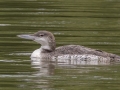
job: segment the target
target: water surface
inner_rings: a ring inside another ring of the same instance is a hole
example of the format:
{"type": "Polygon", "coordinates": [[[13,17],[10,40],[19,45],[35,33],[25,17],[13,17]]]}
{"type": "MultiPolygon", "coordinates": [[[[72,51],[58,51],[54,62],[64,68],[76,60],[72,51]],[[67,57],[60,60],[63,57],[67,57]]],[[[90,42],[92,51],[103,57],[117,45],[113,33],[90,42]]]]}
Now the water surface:
{"type": "Polygon", "coordinates": [[[85,64],[81,65],[81,64],[74,65],[57,63],[48,61],[42,62],[41,66],[31,63],[30,56],[31,52],[41,46],[36,43],[31,41],[18,38],[16,35],[21,34],[31,34],[39,30],[47,30],[55,34],[57,46],[65,45],[70,44],[74,44],[83,45],[88,47],[102,50],[120,55],[120,29],[119,31],[120,25],[120,0],[99,0],[101,1],[93,0],[35,0],[0,0],[0,90],[28,90],[26,89],[35,90],[105,90],[109,89],[110,90],[120,90],[120,63],[100,64],[85,64]]]}

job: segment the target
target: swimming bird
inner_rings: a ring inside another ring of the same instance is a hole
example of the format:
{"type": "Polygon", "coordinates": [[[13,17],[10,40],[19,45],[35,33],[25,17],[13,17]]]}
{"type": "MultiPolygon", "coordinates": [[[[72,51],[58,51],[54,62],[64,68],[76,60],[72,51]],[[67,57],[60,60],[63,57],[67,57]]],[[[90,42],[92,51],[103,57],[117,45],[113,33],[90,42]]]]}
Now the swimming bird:
{"type": "Polygon", "coordinates": [[[52,58],[57,59],[70,59],[85,60],[91,60],[110,61],[108,62],[113,61],[120,61],[120,56],[116,55],[117,54],[108,53],[104,51],[95,49],[93,49],[79,45],[67,45],[61,46],[56,48],[56,44],[54,35],[51,32],[43,30],[44,31],[39,31],[33,34],[26,34],[16,35],[21,38],[28,39],[32,40],[42,45],[41,46],[40,48],[35,50],[31,55],[31,58],[35,57],[36,58],[43,58],[47,59],[45,58],[49,59],[51,58],[54,59],[52,58]]]}

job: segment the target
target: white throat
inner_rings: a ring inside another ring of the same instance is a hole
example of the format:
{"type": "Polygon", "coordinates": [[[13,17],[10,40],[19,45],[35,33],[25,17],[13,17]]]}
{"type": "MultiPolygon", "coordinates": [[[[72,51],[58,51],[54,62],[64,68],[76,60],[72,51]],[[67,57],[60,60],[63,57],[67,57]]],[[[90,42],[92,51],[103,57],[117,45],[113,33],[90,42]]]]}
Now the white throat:
{"type": "Polygon", "coordinates": [[[50,46],[46,45],[40,47],[41,50],[46,49],[47,50],[51,50],[50,46]]]}

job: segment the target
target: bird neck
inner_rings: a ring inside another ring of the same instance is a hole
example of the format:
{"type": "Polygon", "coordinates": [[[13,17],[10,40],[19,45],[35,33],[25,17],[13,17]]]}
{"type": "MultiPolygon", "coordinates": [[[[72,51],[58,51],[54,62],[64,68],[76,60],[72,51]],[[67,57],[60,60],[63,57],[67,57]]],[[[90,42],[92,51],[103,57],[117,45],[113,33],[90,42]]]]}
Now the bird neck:
{"type": "Polygon", "coordinates": [[[49,43],[48,45],[44,45],[43,47],[43,44],[40,48],[42,53],[43,52],[51,52],[55,51],[56,46],[55,42],[51,42],[53,43],[49,43]]]}

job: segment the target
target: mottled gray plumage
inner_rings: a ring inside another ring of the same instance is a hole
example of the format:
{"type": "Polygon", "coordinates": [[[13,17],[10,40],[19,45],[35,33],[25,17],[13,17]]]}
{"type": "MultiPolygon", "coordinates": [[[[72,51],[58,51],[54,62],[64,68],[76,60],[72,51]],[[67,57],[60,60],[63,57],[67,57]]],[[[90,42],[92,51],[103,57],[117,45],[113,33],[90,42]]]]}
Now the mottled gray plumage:
{"type": "Polygon", "coordinates": [[[50,56],[49,55],[51,56],[49,57],[53,56],[58,57],[58,56],[67,54],[72,55],[84,55],[85,54],[90,55],[101,56],[99,57],[109,58],[111,62],[112,61],[120,61],[120,56],[110,53],[108,53],[104,51],[93,49],[78,45],[64,45],[66,46],[61,46],[57,48],[53,51],[51,52],[47,52],[49,51],[44,52],[44,53],[43,57],[44,56],[46,52],[46,55],[50,56]]]}

